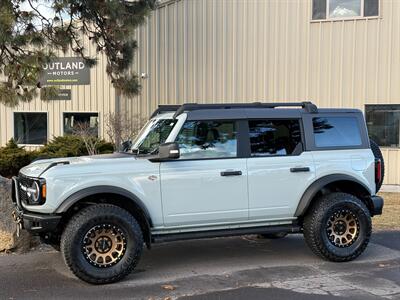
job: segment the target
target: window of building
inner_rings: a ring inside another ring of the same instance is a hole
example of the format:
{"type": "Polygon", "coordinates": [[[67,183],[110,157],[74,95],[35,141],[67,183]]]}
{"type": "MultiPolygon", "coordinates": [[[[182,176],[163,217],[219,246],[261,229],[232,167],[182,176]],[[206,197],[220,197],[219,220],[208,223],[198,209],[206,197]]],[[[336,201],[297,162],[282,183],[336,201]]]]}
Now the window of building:
{"type": "Polygon", "coordinates": [[[367,126],[370,138],[377,142],[379,146],[394,147],[400,147],[400,105],[366,105],[365,112],[366,110],[366,118],[367,126]]]}
{"type": "Polygon", "coordinates": [[[24,144],[41,145],[47,143],[47,113],[25,113],[15,112],[14,115],[14,137],[15,141],[19,144],[24,144]]]}
{"type": "Polygon", "coordinates": [[[312,19],[314,20],[335,19],[365,17],[371,17],[379,15],[379,0],[313,0],[312,15],[312,19]]]}
{"type": "Polygon", "coordinates": [[[98,137],[98,123],[99,125],[98,117],[98,113],[64,113],[63,118],[63,126],[64,134],[79,134],[79,132],[84,130],[87,131],[94,136],[98,137]]]}
{"type": "Polygon", "coordinates": [[[237,135],[235,127],[235,122],[231,121],[187,121],[183,126],[178,136],[177,141],[180,147],[180,154],[182,159],[216,158],[222,158],[237,157],[237,135]]]}
{"type": "Polygon", "coordinates": [[[313,118],[314,138],[316,147],[337,147],[360,146],[362,145],[362,142],[360,130],[357,118],[353,117],[319,117],[317,118],[313,118]]]}
{"type": "Polygon", "coordinates": [[[249,122],[249,128],[251,151],[251,156],[260,156],[283,155],[289,155],[296,154],[298,147],[301,151],[301,134],[300,125],[298,120],[253,120],[249,122]]]}

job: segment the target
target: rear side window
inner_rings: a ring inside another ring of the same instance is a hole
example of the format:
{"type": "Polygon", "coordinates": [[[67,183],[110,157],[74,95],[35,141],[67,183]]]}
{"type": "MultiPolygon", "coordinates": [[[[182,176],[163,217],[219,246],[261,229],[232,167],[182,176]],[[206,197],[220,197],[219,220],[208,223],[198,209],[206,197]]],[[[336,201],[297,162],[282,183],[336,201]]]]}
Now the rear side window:
{"type": "Polygon", "coordinates": [[[361,146],[362,142],[359,125],[357,118],[353,117],[320,117],[316,118],[313,118],[314,138],[316,147],[342,147],[361,146]]]}
{"type": "Polygon", "coordinates": [[[301,145],[301,134],[300,125],[298,120],[251,120],[249,123],[249,128],[251,151],[251,156],[255,157],[258,156],[266,156],[289,155],[299,154],[302,150],[301,145]]]}

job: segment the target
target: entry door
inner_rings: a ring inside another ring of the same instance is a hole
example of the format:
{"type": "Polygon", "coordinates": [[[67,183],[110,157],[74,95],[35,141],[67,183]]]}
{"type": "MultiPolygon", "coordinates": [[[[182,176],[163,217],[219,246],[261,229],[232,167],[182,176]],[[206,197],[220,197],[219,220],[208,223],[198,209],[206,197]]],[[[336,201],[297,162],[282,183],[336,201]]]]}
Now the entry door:
{"type": "Polygon", "coordinates": [[[265,220],[282,219],[293,217],[300,199],[306,189],[312,182],[315,177],[315,170],[313,158],[310,152],[303,152],[302,139],[302,132],[299,120],[293,119],[281,120],[249,120],[250,142],[251,154],[247,161],[248,173],[249,203],[249,216],[251,220],[261,219],[265,220]]]}
{"type": "Polygon", "coordinates": [[[235,121],[186,121],[177,139],[180,146],[181,158],[174,161],[162,162],[160,166],[162,200],[165,226],[217,224],[235,222],[248,219],[248,199],[246,158],[238,158],[237,151],[238,147],[237,142],[236,125],[235,121]]]}

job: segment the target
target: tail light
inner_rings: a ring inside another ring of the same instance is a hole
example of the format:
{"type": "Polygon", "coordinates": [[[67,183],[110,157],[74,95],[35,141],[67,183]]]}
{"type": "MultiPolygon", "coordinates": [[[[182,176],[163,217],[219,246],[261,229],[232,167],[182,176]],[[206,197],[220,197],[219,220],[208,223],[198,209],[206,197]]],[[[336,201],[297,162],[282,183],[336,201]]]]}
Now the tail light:
{"type": "Polygon", "coordinates": [[[381,182],[382,178],[382,163],[380,159],[376,159],[375,162],[375,182],[377,183],[381,182]]]}

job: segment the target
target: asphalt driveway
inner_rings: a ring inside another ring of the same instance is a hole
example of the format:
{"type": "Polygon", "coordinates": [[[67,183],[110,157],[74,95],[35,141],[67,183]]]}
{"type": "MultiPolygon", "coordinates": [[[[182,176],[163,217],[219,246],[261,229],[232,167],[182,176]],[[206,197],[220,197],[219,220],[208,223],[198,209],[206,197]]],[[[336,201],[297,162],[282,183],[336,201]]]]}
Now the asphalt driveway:
{"type": "Polygon", "coordinates": [[[56,252],[36,252],[25,255],[0,255],[0,299],[41,299],[45,298],[70,299],[178,299],[294,299],[348,299],[400,299],[400,231],[374,233],[371,243],[365,253],[356,261],[348,263],[332,263],[324,261],[314,256],[307,247],[301,235],[293,235],[281,240],[263,240],[252,236],[188,241],[155,245],[151,251],[145,251],[143,258],[136,271],[123,281],[115,284],[103,286],[94,286],[81,282],[71,275],[64,265],[60,254],[56,252]]]}

